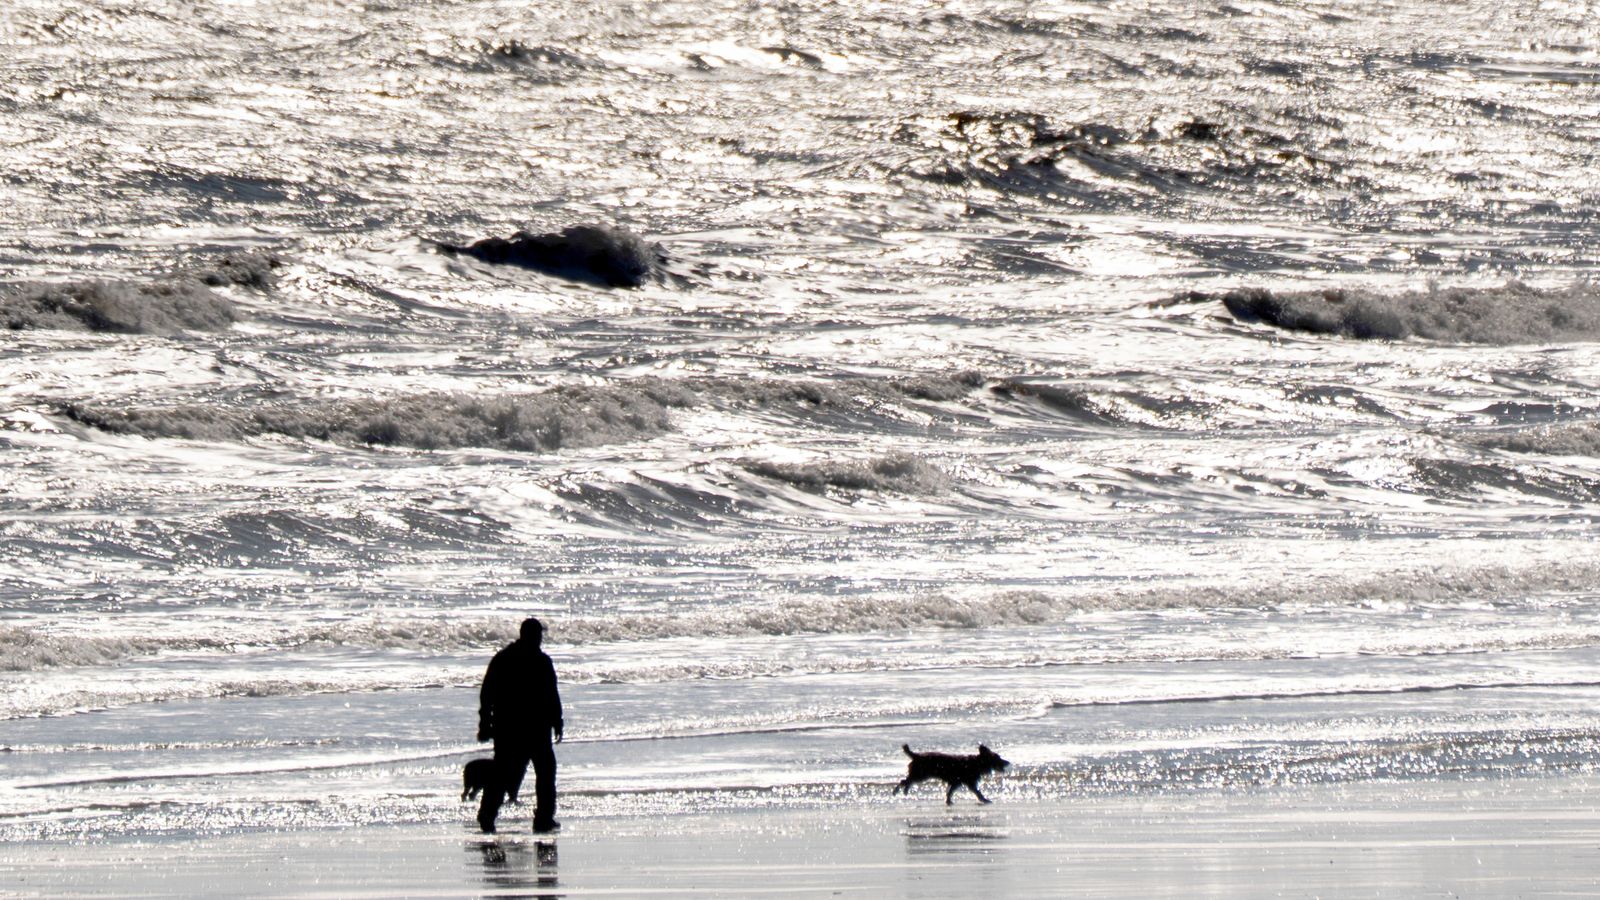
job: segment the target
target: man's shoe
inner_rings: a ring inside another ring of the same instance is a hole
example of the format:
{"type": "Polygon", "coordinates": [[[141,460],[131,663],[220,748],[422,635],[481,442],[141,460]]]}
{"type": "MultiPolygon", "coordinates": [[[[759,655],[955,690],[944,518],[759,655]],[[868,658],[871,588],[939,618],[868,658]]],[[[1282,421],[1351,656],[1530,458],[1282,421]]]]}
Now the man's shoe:
{"type": "Polygon", "coordinates": [[[561,826],[559,822],[551,820],[542,822],[536,821],[533,826],[534,833],[548,833],[560,830],[561,826]]]}

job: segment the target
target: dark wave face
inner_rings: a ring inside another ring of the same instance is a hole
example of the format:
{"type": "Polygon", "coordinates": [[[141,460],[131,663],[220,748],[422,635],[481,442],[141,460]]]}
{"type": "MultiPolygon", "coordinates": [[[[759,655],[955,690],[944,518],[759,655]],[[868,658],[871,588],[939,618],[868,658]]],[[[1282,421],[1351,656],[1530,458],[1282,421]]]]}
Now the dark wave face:
{"type": "Polygon", "coordinates": [[[397,398],[265,405],[254,408],[221,408],[210,404],[141,409],[71,406],[65,412],[73,420],[115,433],[216,441],[237,440],[264,435],[314,439],[348,444],[394,446],[427,450],[471,447],[532,451],[591,446],[651,436],[668,428],[668,407],[684,402],[669,384],[654,389],[613,391],[559,388],[531,397],[475,397],[456,395],[428,395],[397,398]]]}
{"type": "Polygon", "coordinates": [[[1240,321],[1261,322],[1284,329],[1354,338],[1399,340],[1414,337],[1462,343],[1504,344],[1591,341],[1600,338],[1600,295],[1586,285],[1554,290],[1542,290],[1514,283],[1501,288],[1443,289],[1389,295],[1359,290],[1278,293],[1265,289],[1231,291],[1221,297],[1222,304],[1240,321]]]}
{"type": "Polygon", "coordinates": [[[745,468],[752,473],[809,489],[896,490],[908,493],[941,493],[950,487],[950,479],[943,472],[923,461],[903,454],[867,461],[829,461],[817,463],[788,463],[755,460],[744,463],[745,468]]]}
{"type": "Polygon", "coordinates": [[[592,386],[570,385],[517,395],[426,394],[344,400],[273,399],[247,403],[228,397],[202,403],[149,407],[110,406],[96,403],[68,403],[61,411],[71,421],[112,433],[208,441],[237,441],[265,435],[357,445],[377,445],[427,450],[475,448],[536,452],[604,445],[651,438],[673,428],[672,410],[708,407],[757,416],[780,416],[820,422],[891,424],[893,417],[883,415],[882,404],[929,399],[953,400],[971,393],[974,386],[964,375],[955,379],[927,376],[906,382],[854,379],[829,382],[803,380],[645,377],[592,386]]]}
{"type": "Polygon", "coordinates": [[[249,4],[38,0],[0,13],[0,757],[0,840],[82,839],[374,820],[460,822],[455,785],[484,662],[531,613],[545,620],[584,765],[562,775],[576,818],[739,805],[881,802],[883,752],[984,740],[1018,764],[998,791],[1254,790],[1259,781],[1537,777],[1593,767],[1600,677],[1600,439],[1600,238],[1593,114],[1600,104],[1592,9],[1526,2],[1031,3],[428,2],[249,4]],[[649,767],[632,766],[641,740],[688,739],[649,767]]]}
{"type": "Polygon", "coordinates": [[[627,231],[603,226],[570,226],[557,234],[534,235],[520,232],[509,239],[487,238],[468,245],[441,244],[441,249],[448,254],[468,256],[490,264],[519,266],[577,281],[612,287],[636,287],[661,276],[664,257],[660,248],[627,231]]]}

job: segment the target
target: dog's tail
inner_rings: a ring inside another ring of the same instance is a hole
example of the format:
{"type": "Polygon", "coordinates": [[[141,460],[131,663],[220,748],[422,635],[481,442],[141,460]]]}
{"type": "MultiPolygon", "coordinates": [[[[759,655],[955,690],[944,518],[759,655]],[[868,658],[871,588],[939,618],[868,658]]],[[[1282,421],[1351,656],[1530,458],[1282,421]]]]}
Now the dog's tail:
{"type": "Polygon", "coordinates": [[[907,756],[915,757],[916,755],[911,749],[908,744],[903,744],[902,748],[904,752],[907,756]]]}

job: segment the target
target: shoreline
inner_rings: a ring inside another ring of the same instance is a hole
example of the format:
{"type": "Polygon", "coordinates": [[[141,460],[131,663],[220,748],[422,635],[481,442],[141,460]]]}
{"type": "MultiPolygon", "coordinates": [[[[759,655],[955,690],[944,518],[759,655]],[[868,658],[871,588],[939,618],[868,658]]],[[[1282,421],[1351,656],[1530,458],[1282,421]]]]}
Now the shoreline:
{"type": "Polygon", "coordinates": [[[935,796],[838,807],[686,812],[667,816],[569,816],[556,837],[535,836],[520,815],[504,817],[499,835],[479,835],[467,814],[456,824],[410,824],[127,838],[91,842],[45,841],[0,847],[0,896],[15,898],[141,896],[359,897],[562,896],[638,895],[955,897],[959,896],[1240,897],[1584,895],[1600,891],[1600,776],[1581,774],[1485,781],[1398,781],[1015,801],[996,790],[992,806],[960,801],[948,808],[935,796]]]}

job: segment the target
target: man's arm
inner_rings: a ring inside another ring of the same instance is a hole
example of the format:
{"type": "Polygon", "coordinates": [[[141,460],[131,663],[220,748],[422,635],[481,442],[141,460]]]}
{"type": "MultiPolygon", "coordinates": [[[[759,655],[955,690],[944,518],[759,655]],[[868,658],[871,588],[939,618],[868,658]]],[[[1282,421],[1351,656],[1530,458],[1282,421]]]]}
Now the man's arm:
{"type": "Polygon", "coordinates": [[[479,721],[476,738],[480,743],[492,740],[493,732],[494,698],[498,682],[497,663],[499,658],[498,654],[490,663],[486,671],[480,691],[479,721]]]}

